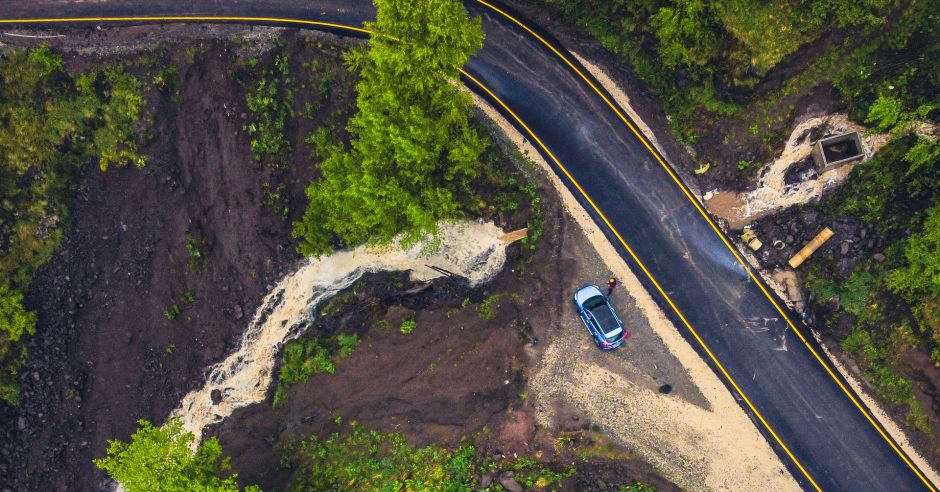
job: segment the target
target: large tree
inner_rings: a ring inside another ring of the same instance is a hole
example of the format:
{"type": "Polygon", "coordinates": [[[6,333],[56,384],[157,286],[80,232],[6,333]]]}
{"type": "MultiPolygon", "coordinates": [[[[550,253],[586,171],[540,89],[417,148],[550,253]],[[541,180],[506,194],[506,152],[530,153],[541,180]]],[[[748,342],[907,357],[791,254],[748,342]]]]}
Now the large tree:
{"type": "Polygon", "coordinates": [[[483,32],[479,19],[471,19],[458,0],[376,0],[377,21],[366,24],[372,35],[366,47],[350,52],[347,58],[351,68],[361,72],[361,80],[357,86],[357,113],[347,126],[351,136],[350,148],[332,145],[317,150],[323,156],[322,178],[306,189],[310,202],[302,221],[295,224],[294,234],[300,241],[300,252],[309,255],[327,254],[336,243],[346,246],[368,241],[387,242],[400,232],[406,232],[406,240],[415,241],[424,233],[436,231],[436,221],[460,214],[459,200],[469,195],[469,183],[478,173],[480,156],[486,143],[469,124],[472,100],[458,85],[459,69],[482,46],[483,32]]]}

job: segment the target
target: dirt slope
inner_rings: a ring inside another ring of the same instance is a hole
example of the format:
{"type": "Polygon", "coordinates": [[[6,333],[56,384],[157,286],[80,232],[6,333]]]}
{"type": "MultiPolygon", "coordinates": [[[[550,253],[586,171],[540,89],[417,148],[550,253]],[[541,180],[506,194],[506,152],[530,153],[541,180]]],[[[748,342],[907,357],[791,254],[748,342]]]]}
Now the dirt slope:
{"type": "MultiPolygon", "coordinates": [[[[36,277],[28,296],[29,305],[39,313],[38,333],[30,342],[31,359],[23,376],[23,405],[19,412],[4,409],[0,453],[0,490],[93,490],[102,488],[104,475],[93,467],[92,459],[103,456],[107,439],[127,437],[140,417],[160,422],[199,381],[206,366],[222,358],[243,329],[246,315],[253,311],[270,284],[297,258],[290,240],[290,222],[262,204],[262,188],[268,172],[255,164],[243,126],[244,92],[229,73],[238,55],[218,44],[186,63],[184,48],[154,50],[155,56],[172,58],[181,67],[178,105],[168,93],[148,92],[153,111],[152,139],[145,152],[151,157],[146,169],[112,169],[103,174],[90,165],[73,211],[73,225],[61,250],[36,277]],[[186,308],[175,320],[169,320],[163,311],[176,304],[186,308]],[[195,261],[187,249],[187,238],[192,239],[202,257],[195,261]],[[196,301],[187,308],[183,295],[193,293],[196,301]]],[[[288,171],[287,181],[301,184],[310,178],[310,169],[298,166],[288,171]]],[[[300,211],[304,198],[295,192],[290,203],[300,211]]],[[[90,63],[85,58],[72,61],[73,65],[90,63]]]]}

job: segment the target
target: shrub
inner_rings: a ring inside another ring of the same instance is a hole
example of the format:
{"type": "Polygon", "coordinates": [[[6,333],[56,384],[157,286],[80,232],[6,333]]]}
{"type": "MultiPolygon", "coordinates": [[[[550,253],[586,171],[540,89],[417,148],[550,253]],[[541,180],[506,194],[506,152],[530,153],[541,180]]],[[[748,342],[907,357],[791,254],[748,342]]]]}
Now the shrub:
{"type": "MultiPolygon", "coordinates": [[[[106,458],[94,460],[95,465],[106,472],[129,492],[147,492],[200,490],[220,492],[238,492],[237,475],[222,477],[230,468],[229,458],[222,458],[222,449],[217,439],[213,437],[201,443],[194,452],[191,448],[194,438],[193,434],[184,430],[180,419],[174,418],[169,420],[161,427],[155,427],[147,420],[138,420],[139,427],[131,437],[131,443],[114,440],[110,440],[106,458]]],[[[246,491],[260,492],[259,488],[251,486],[246,491]]]]}
{"type": "Polygon", "coordinates": [[[400,327],[400,332],[405,335],[411,334],[416,327],[416,319],[410,317],[403,320],[400,327]]]}
{"type": "Polygon", "coordinates": [[[912,301],[923,296],[940,296],[940,205],[936,205],[927,211],[927,218],[924,223],[922,232],[912,235],[905,240],[903,248],[906,265],[891,272],[888,278],[888,286],[912,301]]]}
{"type": "Polygon", "coordinates": [[[495,462],[477,451],[476,447],[468,443],[451,450],[432,445],[416,448],[408,444],[401,434],[382,434],[373,430],[366,430],[354,422],[349,426],[322,439],[315,436],[307,437],[289,450],[287,463],[293,471],[288,490],[321,490],[342,491],[375,490],[427,490],[456,492],[497,489],[481,487],[477,480],[485,473],[495,474],[501,471],[513,471],[516,480],[525,487],[547,488],[573,474],[573,469],[558,474],[528,458],[508,459],[495,462]]]}
{"type": "Polygon", "coordinates": [[[331,337],[302,339],[289,342],[282,351],[282,365],[278,374],[278,384],[274,394],[272,405],[277,408],[283,400],[286,390],[296,384],[305,383],[311,375],[324,373],[329,374],[335,373],[337,363],[352,353],[361,339],[355,334],[339,334],[331,337]]]}

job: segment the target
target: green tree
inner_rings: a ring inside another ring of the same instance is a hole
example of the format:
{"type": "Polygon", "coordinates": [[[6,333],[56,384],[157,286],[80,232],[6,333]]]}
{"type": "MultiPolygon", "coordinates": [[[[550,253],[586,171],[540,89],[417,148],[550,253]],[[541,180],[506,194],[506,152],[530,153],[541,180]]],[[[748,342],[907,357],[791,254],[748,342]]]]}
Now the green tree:
{"type": "MultiPolygon", "coordinates": [[[[190,491],[237,492],[239,488],[235,475],[223,478],[222,474],[230,469],[229,458],[223,458],[221,446],[215,437],[201,443],[194,452],[191,448],[194,438],[193,434],[184,430],[180,419],[172,418],[161,427],[155,427],[147,420],[138,420],[140,426],[132,436],[130,444],[116,440],[110,440],[106,458],[95,460],[95,465],[106,472],[130,492],[142,491],[151,492],[186,492],[190,491]]],[[[248,487],[246,491],[261,492],[257,487],[248,487]]]]}
{"type": "Polygon", "coordinates": [[[23,299],[22,293],[0,285],[0,332],[0,336],[17,343],[24,334],[33,334],[35,331],[35,326],[37,319],[36,314],[25,309],[22,303],[23,299]]]}
{"type": "Polygon", "coordinates": [[[700,0],[677,0],[674,5],[662,7],[650,20],[659,41],[659,51],[663,58],[664,65],[669,68],[675,68],[682,65],[693,66],[704,66],[719,54],[720,44],[717,34],[719,31],[705,3],[700,0]]]}
{"type": "Polygon", "coordinates": [[[322,178],[307,188],[309,204],[302,220],[295,224],[294,234],[304,255],[318,255],[330,252],[336,243],[346,246],[367,241],[383,243],[405,230],[407,243],[417,241],[423,233],[436,232],[436,221],[460,214],[460,201],[470,196],[469,183],[479,172],[479,159],[486,143],[469,124],[471,98],[456,85],[460,68],[482,46],[483,32],[479,19],[471,19],[458,0],[376,0],[377,20],[366,27],[372,32],[368,47],[348,53],[349,66],[360,71],[362,79],[357,86],[357,104],[359,111],[349,122],[350,147],[331,146],[318,152],[325,156],[322,166],[322,178]]]}
{"type": "Polygon", "coordinates": [[[921,296],[940,296],[940,205],[935,205],[928,210],[923,232],[911,236],[905,241],[904,252],[907,263],[905,267],[892,271],[888,279],[889,287],[911,300],[915,299],[921,296]]]}
{"type": "Polygon", "coordinates": [[[27,353],[25,345],[19,342],[23,334],[34,334],[37,317],[35,313],[26,310],[22,303],[23,296],[21,292],[5,286],[0,286],[0,368],[3,372],[0,378],[0,399],[11,405],[17,405],[19,400],[19,386],[15,378],[26,359],[27,353]]]}

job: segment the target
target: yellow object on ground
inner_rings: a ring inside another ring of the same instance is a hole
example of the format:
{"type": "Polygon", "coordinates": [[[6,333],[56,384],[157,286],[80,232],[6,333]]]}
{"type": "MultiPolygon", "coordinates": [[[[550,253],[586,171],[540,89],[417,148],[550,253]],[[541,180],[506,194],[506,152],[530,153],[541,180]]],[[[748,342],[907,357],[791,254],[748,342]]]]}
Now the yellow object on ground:
{"type": "Polygon", "coordinates": [[[526,237],[528,233],[528,228],[524,228],[507,233],[503,235],[499,238],[503,245],[507,245],[516,241],[522,239],[526,237]]]}
{"type": "Polygon", "coordinates": [[[800,265],[820,247],[834,235],[833,231],[827,227],[826,227],[809,242],[798,252],[787,261],[791,268],[796,268],[800,265]]]}
{"type": "Polygon", "coordinates": [[[748,226],[744,228],[743,232],[740,237],[743,242],[754,251],[758,251],[763,245],[751,228],[748,226]]]}

